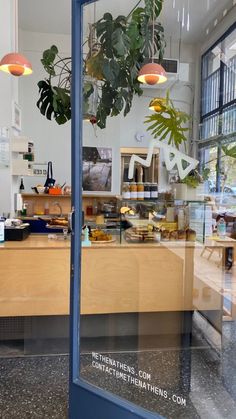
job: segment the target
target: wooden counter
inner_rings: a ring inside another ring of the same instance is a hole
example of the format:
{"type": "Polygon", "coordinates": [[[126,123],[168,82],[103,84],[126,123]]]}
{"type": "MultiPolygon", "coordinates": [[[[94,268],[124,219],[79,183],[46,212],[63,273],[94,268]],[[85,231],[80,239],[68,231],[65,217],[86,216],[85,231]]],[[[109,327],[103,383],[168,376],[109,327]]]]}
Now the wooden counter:
{"type": "Polygon", "coordinates": [[[50,240],[44,236],[31,236],[24,241],[14,242],[6,242],[0,246],[0,316],[21,316],[67,314],[69,310],[69,283],[70,261],[70,245],[69,241],[50,240]]]}
{"type": "MultiPolygon", "coordinates": [[[[201,309],[218,310],[221,303],[220,293],[211,286],[211,297],[208,292],[205,299],[202,289],[206,286],[205,279],[206,274],[199,269],[202,263],[200,255],[203,246],[192,243],[167,243],[141,245],[112,243],[105,245],[94,245],[90,248],[82,248],[82,271],[81,308],[82,314],[179,311],[192,310],[199,305],[201,309]]],[[[32,235],[23,242],[6,242],[0,246],[0,316],[27,316],[50,315],[64,315],[69,313],[70,252],[70,240],[51,240],[41,235],[32,235]]],[[[220,269],[211,262],[207,261],[212,273],[212,278],[218,271],[218,278],[222,274],[220,269]]]]}

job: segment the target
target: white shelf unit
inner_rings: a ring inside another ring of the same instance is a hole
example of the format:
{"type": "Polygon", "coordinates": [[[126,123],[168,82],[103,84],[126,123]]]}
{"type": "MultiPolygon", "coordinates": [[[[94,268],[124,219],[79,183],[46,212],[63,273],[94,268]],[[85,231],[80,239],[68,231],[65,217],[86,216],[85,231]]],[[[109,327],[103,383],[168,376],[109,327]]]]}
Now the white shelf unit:
{"type": "Polygon", "coordinates": [[[11,172],[12,176],[32,176],[33,172],[32,166],[33,162],[26,159],[24,159],[24,155],[28,154],[32,154],[33,156],[33,152],[29,153],[29,145],[32,149],[33,147],[33,143],[27,138],[29,137],[20,136],[16,136],[11,138],[11,172]]]}

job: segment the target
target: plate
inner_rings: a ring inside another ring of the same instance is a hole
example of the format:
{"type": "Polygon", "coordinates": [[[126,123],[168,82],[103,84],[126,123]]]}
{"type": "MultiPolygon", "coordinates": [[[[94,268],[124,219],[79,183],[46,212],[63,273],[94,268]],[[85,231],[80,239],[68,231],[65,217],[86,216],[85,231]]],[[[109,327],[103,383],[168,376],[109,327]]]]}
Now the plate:
{"type": "Polygon", "coordinates": [[[105,244],[109,243],[116,242],[116,239],[115,238],[105,241],[91,241],[92,244],[105,244]]]}

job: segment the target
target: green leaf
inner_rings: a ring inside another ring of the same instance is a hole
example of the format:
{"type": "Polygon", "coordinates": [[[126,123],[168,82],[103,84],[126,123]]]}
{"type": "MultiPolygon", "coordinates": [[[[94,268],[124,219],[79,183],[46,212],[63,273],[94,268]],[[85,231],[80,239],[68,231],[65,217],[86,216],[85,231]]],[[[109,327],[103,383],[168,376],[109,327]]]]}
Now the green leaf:
{"type": "Polygon", "coordinates": [[[142,20],[144,15],[145,15],[145,9],[141,7],[138,7],[133,11],[132,16],[132,20],[138,23],[139,24],[140,24],[142,20]]]}
{"type": "Polygon", "coordinates": [[[145,4],[145,10],[148,16],[153,20],[157,18],[160,14],[162,10],[164,0],[144,0],[145,4]]]}
{"type": "Polygon", "coordinates": [[[84,100],[88,99],[93,92],[94,92],[94,88],[92,83],[90,82],[85,82],[83,85],[83,98],[84,100]]]}
{"type": "Polygon", "coordinates": [[[58,53],[58,50],[56,46],[54,45],[49,49],[44,51],[43,54],[43,58],[41,59],[41,63],[42,63],[45,69],[50,75],[51,76],[55,76],[55,70],[53,64],[56,57],[58,53]]]}
{"type": "Polygon", "coordinates": [[[109,13],[105,13],[103,17],[104,20],[107,21],[112,21],[113,19],[112,15],[109,13]]]}
{"type": "Polygon", "coordinates": [[[115,23],[120,25],[124,27],[126,27],[127,22],[127,18],[125,16],[121,15],[120,15],[115,19],[115,23]]]}
{"type": "Polygon", "coordinates": [[[106,80],[112,84],[116,85],[117,79],[119,75],[120,69],[119,65],[116,60],[112,60],[104,59],[103,66],[102,70],[103,70],[104,77],[106,80]]]}
{"type": "Polygon", "coordinates": [[[190,130],[186,127],[182,127],[182,124],[190,119],[189,115],[175,108],[169,97],[168,91],[165,100],[161,99],[158,104],[159,104],[159,111],[151,115],[146,117],[145,123],[150,124],[146,131],[150,131],[154,137],[160,139],[158,140],[163,141],[168,138],[168,144],[172,144],[178,149],[180,144],[188,140],[184,134],[184,133],[190,130]]]}
{"type": "Polygon", "coordinates": [[[141,38],[139,28],[137,22],[133,20],[134,21],[131,21],[128,27],[127,34],[130,40],[130,50],[142,49],[143,45],[144,42],[142,36],[141,38]]]}
{"type": "Polygon", "coordinates": [[[130,47],[130,38],[125,34],[121,28],[117,28],[112,34],[112,45],[113,49],[115,49],[117,55],[120,56],[124,56],[128,51],[130,47]]]}
{"type": "Polygon", "coordinates": [[[57,119],[55,119],[58,124],[61,125],[66,123],[68,119],[67,119],[65,115],[60,115],[55,118],[57,119]]]}
{"type": "Polygon", "coordinates": [[[118,115],[122,110],[124,105],[124,100],[122,96],[123,95],[117,95],[119,96],[115,99],[113,107],[112,114],[110,115],[114,116],[118,115]]]}
{"type": "Polygon", "coordinates": [[[227,157],[230,157],[235,159],[236,157],[236,145],[231,147],[231,145],[227,146],[222,146],[222,149],[224,153],[227,157]]]}
{"type": "Polygon", "coordinates": [[[160,23],[155,23],[154,26],[154,43],[153,40],[153,27],[152,22],[150,22],[146,20],[144,20],[141,26],[141,32],[143,41],[143,45],[142,52],[143,53],[145,57],[159,56],[159,61],[161,61],[163,57],[166,44],[164,36],[164,29],[160,23]]]}
{"type": "Polygon", "coordinates": [[[104,57],[102,51],[99,52],[99,53],[90,57],[86,62],[86,66],[87,74],[99,80],[101,80],[104,78],[103,71],[103,67],[104,57]]]}

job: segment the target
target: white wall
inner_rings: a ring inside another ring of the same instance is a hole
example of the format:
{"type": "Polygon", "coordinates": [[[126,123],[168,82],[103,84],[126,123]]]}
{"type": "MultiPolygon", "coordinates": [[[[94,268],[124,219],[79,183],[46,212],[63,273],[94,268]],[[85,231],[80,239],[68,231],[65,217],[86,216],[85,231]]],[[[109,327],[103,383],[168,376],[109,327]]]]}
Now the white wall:
{"type": "MultiPolygon", "coordinates": [[[[52,160],[54,164],[54,175],[59,183],[70,182],[70,122],[59,127],[55,122],[48,121],[40,113],[36,106],[38,95],[37,82],[46,76],[41,63],[42,52],[53,44],[57,45],[61,56],[70,54],[70,36],[53,34],[44,34],[20,31],[20,43],[21,49],[32,62],[34,73],[30,78],[20,78],[20,102],[22,109],[22,134],[29,136],[35,143],[36,162],[42,162],[52,160]]],[[[125,118],[121,115],[117,117],[108,118],[106,130],[95,128],[88,122],[83,122],[84,138],[84,145],[105,146],[112,146],[114,159],[112,192],[117,195],[120,191],[120,147],[147,147],[151,136],[146,131],[146,126],[143,122],[146,115],[150,114],[148,105],[153,96],[165,96],[165,90],[146,89],[142,97],[135,97],[133,103],[131,111],[125,118]],[[137,132],[145,132],[145,141],[140,144],[134,139],[137,132]]],[[[171,97],[174,101],[176,106],[192,115],[193,111],[193,83],[195,76],[195,68],[196,54],[193,45],[182,44],[180,61],[190,63],[190,83],[177,83],[171,90],[171,97]]],[[[173,43],[167,46],[166,54],[167,58],[179,58],[179,43],[173,43]]],[[[25,178],[25,184],[29,188],[34,184],[43,182],[44,178],[25,178]]],[[[162,183],[161,187],[166,188],[166,172],[162,167],[161,179],[162,183]]]]}
{"type": "MultiPolygon", "coordinates": [[[[33,67],[33,73],[30,77],[21,78],[19,82],[19,99],[22,110],[22,134],[27,136],[35,143],[35,161],[41,163],[51,161],[53,162],[54,176],[60,184],[64,183],[71,184],[70,162],[71,158],[71,126],[70,122],[64,125],[59,126],[55,121],[48,121],[40,112],[36,105],[36,103],[39,97],[37,83],[42,79],[46,78],[46,74],[40,61],[44,50],[54,44],[58,46],[61,56],[70,56],[71,47],[70,42],[70,36],[53,34],[46,34],[20,31],[20,46],[21,50],[31,62],[33,67]]],[[[30,191],[30,187],[40,183],[44,183],[46,177],[24,177],[25,187],[30,191]]]]}
{"type": "MultiPolygon", "coordinates": [[[[0,72],[0,128],[7,127],[9,136],[18,135],[11,126],[12,116],[12,101],[18,102],[18,79],[6,73],[0,72]]],[[[14,4],[13,0],[0,0],[0,59],[5,55],[15,50],[15,38],[14,15],[14,4]]],[[[9,212],[13,213],[14,209],[14,193],[17,192],[18,184],[18,178],[11,176],[10,168],[0,168],[0,217],[4,211],[5,213],[9,212]]]]}

